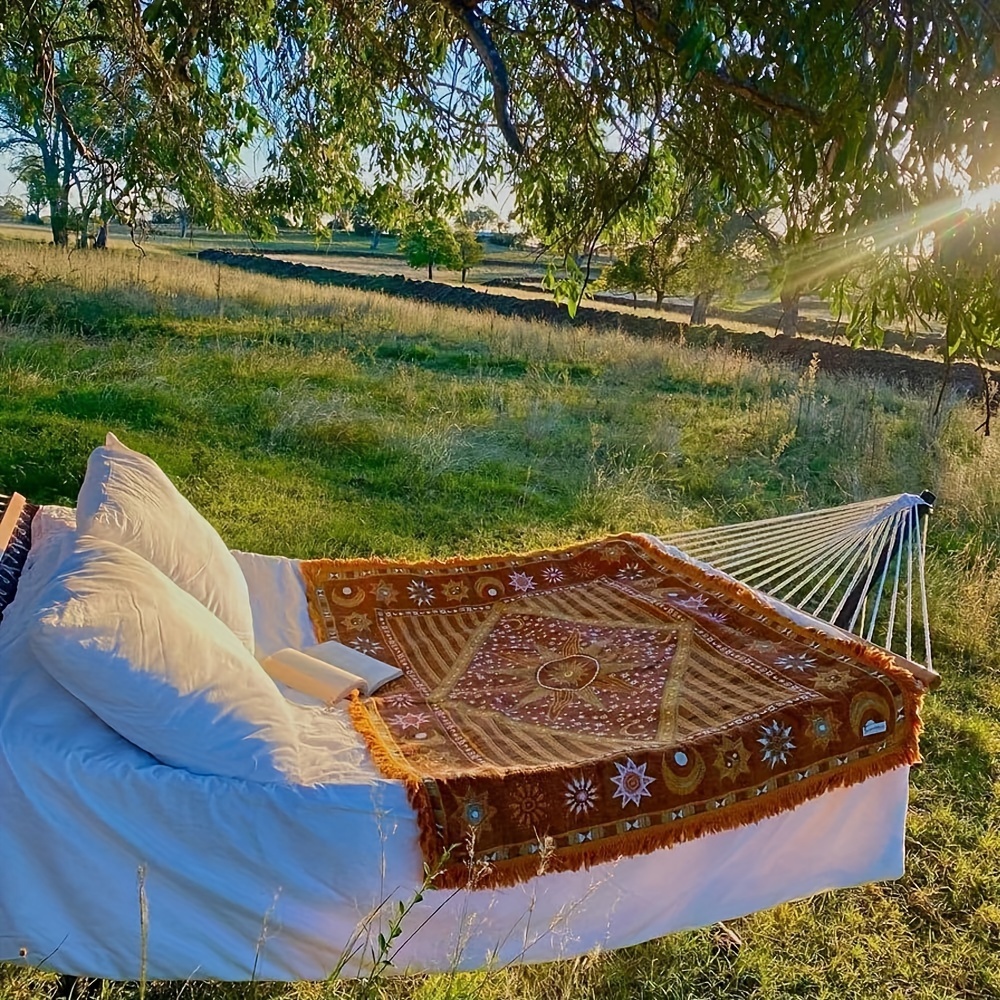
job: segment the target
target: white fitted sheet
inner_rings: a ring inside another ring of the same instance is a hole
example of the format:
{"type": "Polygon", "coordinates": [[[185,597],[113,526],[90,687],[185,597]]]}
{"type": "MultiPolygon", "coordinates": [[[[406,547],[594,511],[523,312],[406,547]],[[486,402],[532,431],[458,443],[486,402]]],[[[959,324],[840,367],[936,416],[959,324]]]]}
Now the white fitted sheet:
{"type": "MultiPolygon", "coordinates": [[[[332,974],[354,943],[365,944],[342,968],[342,975],[362,970],[380,925],[381,900],[411,900],[423,877],[416,821],[401,784],[379,777],[342,713],[328,717],[345,742],[335,776],[325,784],[304,788],[201,776],[164,766],[113,732],[49,677],[22,640],[15,612],[0,625],[0,853],[0,960],[41,964],[61,972],[119,979],[151,978],[320,979],[332,974]],[[145,956],[141,949],[140,880],[148,914],[145,956]]],[[[908,771],[905,767],[839,790],[758,823],[583,871],[547,874],[509,889],[427,893],[406,917],[393,956],[393,972],[469,968],[574,956],[598,947],[614,948],[725,919],[825,890],[901,875],[908,771]]],[[[291,560],[237,554],[250,588],[259,653],[314,641],[298,572],[291,560]]],[[[73,521],[64,511],[42,509],[28,568],[12,610],[31,601],[33,565],[73,521]]]]}

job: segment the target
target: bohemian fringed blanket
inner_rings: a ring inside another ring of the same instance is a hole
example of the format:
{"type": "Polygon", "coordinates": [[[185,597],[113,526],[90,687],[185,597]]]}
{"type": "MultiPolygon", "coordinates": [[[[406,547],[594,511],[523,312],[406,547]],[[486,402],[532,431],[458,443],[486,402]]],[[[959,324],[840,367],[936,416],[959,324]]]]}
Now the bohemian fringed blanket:
{"type": "Polygon", "coordinates": [[[867,644],[834,638],[786,619],[749,589],[638,536],[624,535],[557,550],[526,555],[412,564],[375,561],[318,560],[301,563],[318,639],[335,639],[401,668],[405,675],[372,697],[351,702],[352,717],[384,775],[405,781],[419,819],[424,856],[440,887],[510,885],[545,871],[574,869],[750,823],[795,806],[835,785],[847,785],[917,759],[921,685],[888,655],[867,644]]]}

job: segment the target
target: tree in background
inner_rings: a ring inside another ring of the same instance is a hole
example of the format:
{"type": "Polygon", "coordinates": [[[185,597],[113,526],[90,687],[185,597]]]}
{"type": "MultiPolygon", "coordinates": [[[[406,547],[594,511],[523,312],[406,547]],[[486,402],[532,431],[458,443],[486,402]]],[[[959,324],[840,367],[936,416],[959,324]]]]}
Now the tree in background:
{"type": "Polygon", "coordinates": [[[183,199],[178,197],[175,192],[161,192],[151,211],[151,221],[155,224],[174,224],[178,226],[178,235],[181,240],[193,234],[193,227],[192,210],[183,199]]]}
{"type": "Polygon", "coordinates": [[[433,280],[433,268],[436,266],[447,269],[462,269],[462,258],[460,245],[447,221],[438,216],[408,225],[400,238],[398,248],[412,267],[427,267],[428,280],[433,280]]]}
{"type": "Polygon", "coordinates": [[[687,240],[683,255],[683,265],[678,275],[678,283],[685,293],[693,297],[690,324],[697,326],[706,322],[708,308],[715,298],[732,300],[744,292],[755,277],[761,273],[768,261],[766,242],[757,230],[753,220],[740,212],[715,223],[695,228],[687,240]]]}
{"type": "Polygon", "coordinates": [[[78,232],[78,245],[82,250],[90,247],[91,221],[96,215],[104,222],[113,212],[107,201],[108,184],[100,165],[77,159],[71,174],[72,185],[76,193],[76,205],[70,216],[70,229],[78,232]]]}
{"type": "Polygon", "coordinates": [[[616,261],[602,272],[601,286],[631,291],[635,300],[638,294],[653,293],[658,309],[667,294],[693,297],[691,325],[704,325],[711,300],[719,296],[730,298],[740,293],[764,265],[763,239],[757,231],[754,220],[735,210],[731,204],[711,196],[696,179],[671,193],[671,197],[660,202],[672,209],[672,213],[645,220],[645,225],[635,229],[617,228],[616,261]]]}
{"type": "Polygon", "coordinates": [[[677,231],[666,230],[648,242],[626,248],[618,259],[603,270],[600,281],[600,287],[631,292],[635,304],[639,294],[654,294],[656,308],[661,308],[665,295],[678,290],[676,279],[678,272],[684,268],[684,256],[678,250],[680,235],[677,231]]]}
{"type": "MultiPolygon", "coordinates": [[[[53,57],[52,78],[43,86],[28,78],[21,90],[4,91],[0,85],[0,149],[15,152],[14,170],[36,194],[43,188],[54,245],[68,246],[70,231],[78,231],[80,247],[88,246],[90,219],[104,205],[110,184],[108,158],[123,140],[122,94],[110,94],[95,82],[99,72],[98,60],[84,41],[77,41],[58,50],[53,57]],[[52,94],[58,94],[58,114],[51,104],[52,94]]],[[[66,10],[75,10],[72,0],[66,4],[66,10]]]]}
{"type": "Polygon", "coordinates": [[[25,210],[21,200],[12,195],[0,196],[0,221],[13,222],[19,222],[25,217],[25,210]]]}
{"type": "MultiPolygon", "coordinates": [[[[781,307],[778,329],[785,336],[795,336],[798,328],[799,306],[802,296],[818,291],[825,277],[816,270],[811,259],[815,249],[850,226],[858,210],[856,194],[833,169],[834,158],[828,154],[820,164],[810,160],[806,171],[778,171],[770,186],[768,201],[744,207],[739,217],[755,231],[765,257],[769,258],[768,277],[771,290],[778,296],[781,307]]],[[[898,200],[886,191],[886,204],[898,205],[898,200]]]]}
{"type": "MultiPolygon", "coordinates": [[[[608,289],[614,291],[622,291],[630,293],[633,298],[633,306],[638,307],[638,294],[646,294],[651,288],[645,266],[644,254],[641,247],[633,247],[626,250],[623,256],[619,256],[610,264],[604,267],[599,279],[595,283],[595,290],[608,289]]],[[[657,301],[657,307],[662,304],[662,294],[657,301]]]]}
{"type": "Polygon", "coordinates": [[[500,227],[501,221],[498,213],[488,206],[481,204],[473,208],[464,210],[462,214],[462,220],[465,227],[475,232],[486,230],[496,230],[500,227]]]}
{"type": "Polygon", "coordinates": [[[466,226],[460,226],[455,229],[454,234],[458,247],[459,254],[458,258],[462,284],[466,281],[467,271],[481,263],[484,256],[484,250],[482,245],[478,240],[474,231],[466,226]]]}
{"type": "MultiPolygon", "coordinates": [[[[491,2],[330,0],[305,7],[297,0],[151,0],[8,0],[0,6],[0,93],[61,128],[76,157],[102,164],[121,217],[137,214],[155,189],[171,183],[208,225],[266,227],[276,211],[312,225],[360,196],[360,176],[410,191],[425,215],[451,214],[501,180],[511,186],[523,224],[557,251],[580,260],[586,279],[592,257],[618,226],[644,230],[647,213],[661,214],[663,164],[685,182],[697,176],[714,198],[790,214],[798,191],[816,205],[815,226],[802,225],[791,245],[798,260],[781,290],[792,318],[801,275],[818,286],[850,263],[824,261],[819,275],[812,256],[828,244],[863,252],[870,226],[918,213],[956,212],[949,201],[961,181],[983,188],[1000,181],[997,35],[1000,18],[996,3],[973,0],[802,3],[798,0],[656,4],[640,0],[510,0],[491,2]],[[97,137],[86,126],[88,106],[72,100],[75,91],[113,96],[121,122],[97,137]],[[243,174],[241,156],[255,143],[263,151],[260,177],[251,185],[243,174]]],[[[56,191],[56,222],[65,215],[56,191]]]]}
{"type": "Polygon", "coordinates": [[[13,176],[25,187],[27,204],[25,215],[26,219],[37,223],[41,222],[41,210],[46,201],[47,187],[44,169],[40,156],[36,153],[23,152],[14,158],[12,165],[13,176]]]}
{"type": "Polygon", "coordinates": [[[379,222],[370,215],[367,203],[362,200],[353,205],[350,211],[351,228],[354,233],[370,238],[370,248],[373,252],[378,248],[381,236],[379,222]]]}
{"type": "Polygon", "coordinates": [[[8,95],[0,93],[0,131],[3,135],[0,149],[18,154],[15,168],[31,186],[29,199],[40,194],[48,207],[53,244],[64,247],[68,244],[70,200],[78,148],[71,142],[64,120],[58,116],[43,117],[41,95],[36,93],[27,106],[22,107],[8,95]]]}

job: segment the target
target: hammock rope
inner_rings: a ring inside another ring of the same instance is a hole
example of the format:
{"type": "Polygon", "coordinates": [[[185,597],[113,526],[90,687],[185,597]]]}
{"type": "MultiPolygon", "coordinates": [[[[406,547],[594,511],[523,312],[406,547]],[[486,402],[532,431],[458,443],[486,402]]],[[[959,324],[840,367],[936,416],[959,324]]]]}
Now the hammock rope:
{"type": "Polygon", "coordinates": [[[927,521],[925,515],[932,509],[935,497],[928,492],[884,497],[838,507],[680,533],[664,539],[689,555],[727,573],[758,591],[874,643],[881,636],[883,646],[933,670],[925,576],[927,521]],[[915,660],[914,648],[922,642],[922,660],[915,660]]]}

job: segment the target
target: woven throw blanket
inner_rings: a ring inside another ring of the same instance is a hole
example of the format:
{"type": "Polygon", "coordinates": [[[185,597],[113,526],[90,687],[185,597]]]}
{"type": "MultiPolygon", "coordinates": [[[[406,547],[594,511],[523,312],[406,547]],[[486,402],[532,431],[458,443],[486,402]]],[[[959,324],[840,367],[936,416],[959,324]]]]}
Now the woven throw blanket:
{"type": "Polygon", "coordinates": [[[536,554],[424,563],[318,560],[301,563],[318,640],[336,639],[401,668],[405,674],[373,697],[352,701],[351,715],[384,776],[404,780],[419,818],[422,851],[439,887],[509,885],[545,871],[574,869],[757,821],[826,791],[916,760],[922,685],[885,653],[867,644],[834,638],[786,619],[754,592],[641,536],[623,535],[536,554]]]}

